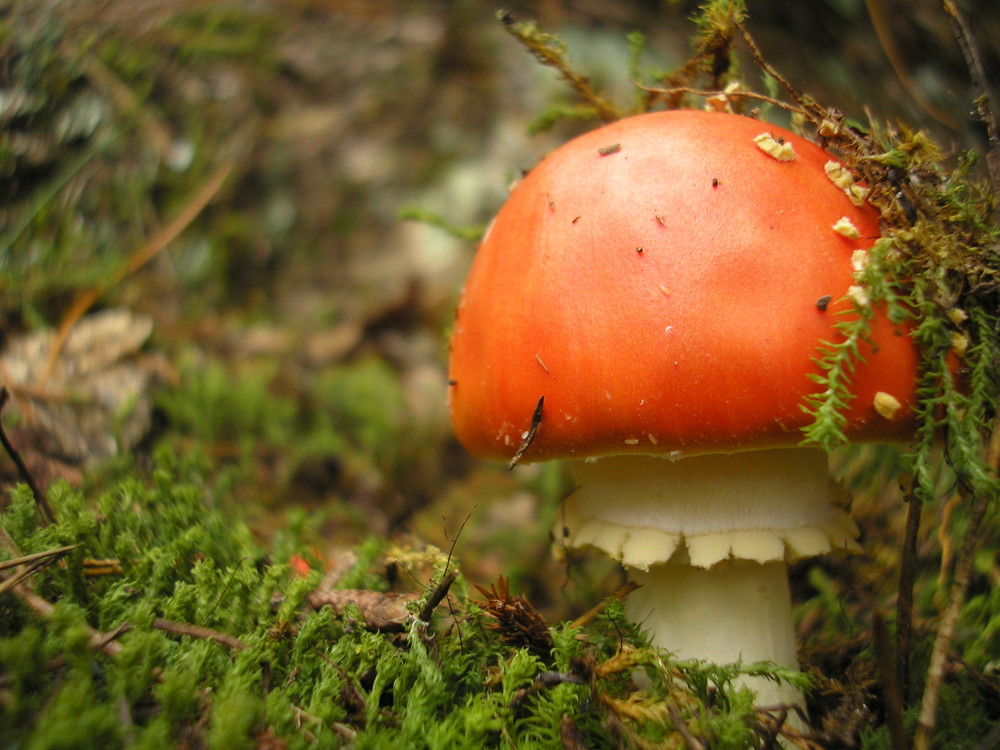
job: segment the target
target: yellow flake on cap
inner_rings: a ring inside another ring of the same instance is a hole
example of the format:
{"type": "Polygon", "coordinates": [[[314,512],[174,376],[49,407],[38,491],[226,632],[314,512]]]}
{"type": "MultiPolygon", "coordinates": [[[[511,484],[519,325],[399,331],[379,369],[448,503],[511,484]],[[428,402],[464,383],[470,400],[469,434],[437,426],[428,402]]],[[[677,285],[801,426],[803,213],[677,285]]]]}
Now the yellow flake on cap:
{"type": "Polygon", "coordinates": [[[832,225],[833,230],[845,237],[851,239],[857,239],[861,236],[858,229],[848,217],[844,216],[832,225]]]}
{"type": "Polygon", "coordinates": [[[793,147],[790,142],[775,139],[771,133],[766,132],[758,135],[753,139],[760,150],[779,161],[791,161],[795,159],[796,155],[793,147]]]}
{"type": "Polygon", "coordinates": [[[864,249],[853,250],[851,260],[852,268],[856,278],[866,267],[870,259],[869,252],[864,249]]]}
{"type": "Polygon", "coordinates": [[[831,160],[824,164],[824,170],[828,178],[839,188],[846,191],[853,183],[853,177],[848,169],[836,161],[831,160]]]}
{"type": "Polygon", "coordinates": [[[860,207],[866,203],[870,190],[870,189],[855,183],[851,185],[845,192],[846,192],[853,205],[860,207]]]}
{"type": "Polygon", "coordinates": [[[867,307],[870,303],[870,299],[864,287],[859,285],[851,285],[848,289],[847,294],[858,307],[867,307]]]}
{"type": "Polygon", "coordinates": [[[894,419],[902,407],[902,405],[898,399],[887,392],[880,391],[875,394],[873,401],[873,405],[877,413],[884,418],[888,420],[894,419]]]}

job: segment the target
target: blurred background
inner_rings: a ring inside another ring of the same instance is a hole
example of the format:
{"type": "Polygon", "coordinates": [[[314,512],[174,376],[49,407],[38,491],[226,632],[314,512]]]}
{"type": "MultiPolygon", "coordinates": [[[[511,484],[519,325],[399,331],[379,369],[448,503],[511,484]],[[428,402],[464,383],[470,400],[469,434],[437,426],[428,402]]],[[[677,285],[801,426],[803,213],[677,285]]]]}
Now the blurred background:
{"type": "MultiPolygon", "coordinates": [[[[512,473],[468,457],[450,434],[446,404],[447,340],[452,311],[482,229],[503,201],[509,183],[555,145],[597,122],[565,119],[540,132],[529,127],[554,105],[574,103],[571,90],[504,31],[494,3],[471,0],[309,0],[218,2],[202,0],[8,0],[0,4],[0,302],[2,373],[12,393],[13,432],[40,481],[93,482],[94,470],[136,457],[141,467],[157,444],[203,455],[230,484],[233,510],[249,518],[262,538],[288,524],[311,525],[321,562],[375,534],[404,545],[454,547],[468,579],[485,584],[504,574],[555,618],[577,613],[617,586],[617,573],[598,560],[567,568],[552,561],[548,535],[567,485],[556,466],[525,466],[512,473]],[[42,351],[61,326],[78,349],[100,355],[53,364],[42,351]],[[83,380],[104,398],[102,409],[82,410],[67,394],[83,380]],[[586,590],[576,587],[588,565],[598,567],[586,590]],[[122,315],[99,324],[95,313],[115,310],[122,315]]],[[[766,57],[800,90],[864,123],[867,116],[931,131],[951,158],[985,143],[973,117],[968,73],[946,16],[936,0],[749,0],[749,27],[766,57]]],[[[502,5],[516,20],[534,20],[567,43],[569,62],[625,110],[639,105],[629,78],[630,32],[647,37],[639,61],[650,82],[687,59],[696,3],[653,0],[542,0],[502,5]]],[[[992,0],[965,0],[988,71],[1000,71],[1000,5],[992,0]]],[[[745,54],[742,71],[749,86],[766,87],[745,54]]],[[[13,466],[2,463],[3,479],[14,480],[13,466]]]]}

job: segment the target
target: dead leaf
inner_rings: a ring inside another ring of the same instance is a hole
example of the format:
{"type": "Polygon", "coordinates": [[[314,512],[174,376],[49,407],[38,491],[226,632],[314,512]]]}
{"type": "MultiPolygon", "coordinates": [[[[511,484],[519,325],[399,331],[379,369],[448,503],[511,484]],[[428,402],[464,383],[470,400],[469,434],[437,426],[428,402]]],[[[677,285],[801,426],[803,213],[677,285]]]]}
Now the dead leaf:
{"type": "Polygon", "coordinates": [[[544,618],[532,604],[523,595],[510,593],[509,581],[506,577],[500,576],[496,584],[487,589],[476,584],[476,588],[486,599],[481,605],[486,614],[493,618],[496,622],[489,625],[490,629],[497,631],[504,642],[516,648],[525,647],[543,658],[548,658],[554,643],[544,618]]]}
{"type": "Polygon", "coordinates": [[[39,388],[56,335],[53,330],[39,331],[11,338],[0,359],[0,377],[11,393],[10,409],[19,415],[12,433],[31,468],[47,459],[71,469],[75,467],[86,468],[115,455],[130,451],[147,433],[151,425],[153,387],[170,375],[170,369],[163,357],[139,352],[152,333],[152,320],[124,309],[111,309],[83,317],[68,333],[44,387],[39,388]]]}
{"type": "Polygon", "coordinates": [[[337,589],[330,591],[315,591],[307,596],[307,600],[314,609],[320,609],[324,606],[330,606],[338,615],[349,605],[357,606],[367,627],[380,632],[402,632],[412,616],[407,606],[421,598],[415,593],[388,593],[357,589],[337,589]]]}

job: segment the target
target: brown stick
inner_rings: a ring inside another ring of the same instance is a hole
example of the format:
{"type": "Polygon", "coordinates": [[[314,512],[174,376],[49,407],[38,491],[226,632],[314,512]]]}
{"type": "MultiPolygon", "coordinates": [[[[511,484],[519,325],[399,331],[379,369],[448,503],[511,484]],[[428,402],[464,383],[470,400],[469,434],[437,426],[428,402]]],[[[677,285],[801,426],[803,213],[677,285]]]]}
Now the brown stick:
{"type": "MultiPolygon", "coordinates": [[[[952,586],[948,603],[942,614],[933,647],[924,688],[923,699],[912,746],[913,750],[930,750],[932,736],[935,726],[937,709],[950,647],[965,598],[972,571],[974,551],[978,540],[979,530],[989,505],[989,500],[981,495],[972,495],[968,525],[954,567],[952,586]]],[[[985,458],[988,466],[995,476],[1000,459],[1000,415],[994,422],[985,458]]]]}
{"type": "Polygon", "coordinates": [[[873,630],[878,667],[881,681],[882,693],[892,750],[906,750],[908,746],[903,714],[903,707],[892,656],[889,636],[885,621],[880,611],[876,610],[873,615],[873,630]]]}
{"type": "Polygon", "coordinates": [[[188,636],[201,639],[212,640],[233,650],[242,650],[246,649],[246,644],[236,637],[221,632],[195,625],[155,617],[152,626],[156,629],[176,635],[188,636]]]}
{"type": "MultiPolygon", "coordinates": [[[[24,582],[14,586],[13,590],[29,608],[44,619],[50,619],[55,609],[53,604],[34,592],[24,582]]],[[[102,651],[109,656],[116,656],[122,649],[122,645],[113,639],[122,632],[122,627],[106,633],[87,627],[91,647],[102,651]]]]}
{"type": "MultiPolygon", "coordinates": [[[[971,29],[965,17],[953,0],[943,0],[944,9],[950,18],[953,30],[966,62],[975,94],[974,102],[980,119],[986,127],[988,142],[987,165],[994,192],[1000,190],[1000,127],[997,122],[997,118],[992,108],[985,68],[971,29]]],[[[1000,216],[1000,202],[994,208],[994,217],[1000,216]]]]}
{"type": "Polygon", "coordinates": [[[444,575],[431,594],[418,616],[421,621],[425,622],[429,622],[433,611],[437,606],[446,596],[452,584],[458,576],[457,570],[444,575]]]}
{"type": "MultiPolygon", "coordinates": [[[[23,481],[27,484],[33,495],[39,512],[45,524],[55,523],[56,518],[46,496],[35,482],[31,473],[18,452],[9,439],[0,420],[0,442],[14,463],[23,481]]],[[[9,392],[5,386],[0,386],[0,414],[9,399],[9,392]]]]}
{"type": "Polygon", "coordinates": [[[896,665],[895,674],[901,702],[904,710],[908,704],[910,673],[909,667],[913,621],[913,605],[918,536],[923,501],[912,490],[907,497],[908,506],[897,595],[895,657],[896,665]]]}
{"type": "Polygon", "coordinates": [[[630,580],[624,584],[609,597],[603,600],[586,612],[580,616],[572,623],[571,627],[576,628],[582,628],[586,626],[604,610],[607,604],[610,599],[623,599],[636,589],[640,588],[641,584],[630,580]]]}
{"type": "Polygon", "coordinates": [[[42,552],[21,556],[14,559],[0,562],[0,571],[41,560],[45,560],[48,558],[56,558],[65,554],[81,546],[77,544],[52,549],[42,552]]]}
{"type": "Polygon", "coordinates": [[[704,744],[697,739],[691,731],[681,714],[679,709],[673,701],[669,700],[666,703],[666,707],[675,728],[683,740],[687,750],[704,750],[704,744]]]}
{"type": "Polygon", "coordinates": [[[38,387],[44,388],[53,371],[66,339],[76,322],[104,295],[107,290],[146,264],[160,252],[188,226],[204,209],[219,191],[232,171],[234,164],[228,160],[212,173],[178,214],[134,252],[115,270],[110,281],[87,290],[77,297],[63,318],[48,353],[46,364],[39,379],[38,387]]]}

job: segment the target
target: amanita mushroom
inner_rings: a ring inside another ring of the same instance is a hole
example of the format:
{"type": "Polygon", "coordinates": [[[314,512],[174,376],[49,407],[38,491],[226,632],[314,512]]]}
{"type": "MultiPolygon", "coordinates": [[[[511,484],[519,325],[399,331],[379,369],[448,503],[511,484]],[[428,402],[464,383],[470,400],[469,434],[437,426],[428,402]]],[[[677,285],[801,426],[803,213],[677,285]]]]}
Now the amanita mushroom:
{"type": "MultiPolygon", "coordinates": [[[[831,503],[827,456],[820,449],[799,447],[809,416],[801,409],[807,395],[815,392],[819,342],[838,340],[835,322],[853,309],[845,297],[854,283],[852,261],[880,235],[876,212],[857,198],[863,194],[820,147],[770,124],[722,112],[673,111],[632,116],[576,138],[541,161],[517,186],[485,234],[459,303],[451,342],[450,403],[453,427],[462,443],[476,456],[528,462],[567,458],[579,487],[565,504],[560,544],[596,547],[621,561],[644,587],[630,597],[630,615],[652,630],[655,642],[679,656],[721,663],[768,660],[797,666],[786,562],[855,546],[855,526],[845,511],[831,503]]],[[[910,338],[876,313],[870,343],[860,347],[864,362],[854,371],[846,434],[856,441],[879,441],[908,435],[917,359],[910,338]]],[[[760,704],[801,700],[796,691],[756,683],[760,704]]]]}

